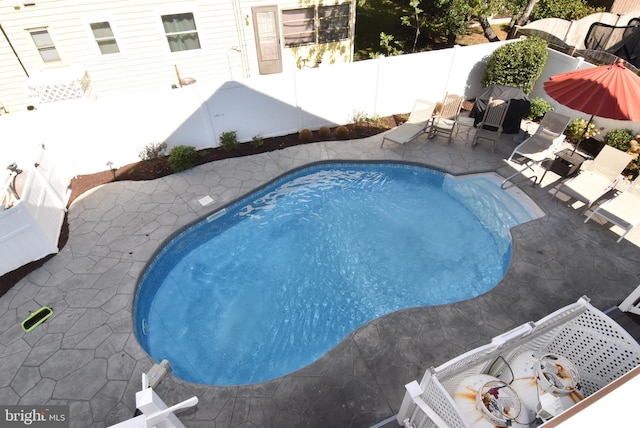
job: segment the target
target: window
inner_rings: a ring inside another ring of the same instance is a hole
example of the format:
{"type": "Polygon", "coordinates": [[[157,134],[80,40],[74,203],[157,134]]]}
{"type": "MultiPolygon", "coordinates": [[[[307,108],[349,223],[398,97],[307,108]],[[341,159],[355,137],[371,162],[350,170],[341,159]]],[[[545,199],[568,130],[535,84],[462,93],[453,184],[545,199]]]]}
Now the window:
{"type": "Polygon", "coordinates": [[[95,23],[91,23],[90,26],[96,41],[100,50],[103,55],[116,54],[120,52],[119,48],[109,22],[99,22],[95,23]]]}
{"type": "Polygon", "coordinates": [[[346,3],[342,4],[329,6],[318,6],[318,43],[325,43],[348,39],[349,37],[350,11],[350,3],[346,3]]]}
{"type": "Polygon", "coordinates": [[[282,10],[282,16],[283,34],[285,46],[293,46],[311,43],[315,43],[315,8],[310,8],[287,10],[282,10]]]}
{"type": "Polygon", "coordinates": [[[194,18],[193,13],[182,13],[184,14],[164,15],[161,18],[171,52],[176,52],[195,49],[200,49],[200,44],[194,18]]]}
{"type": "Polygon", "coordinates": [[[30,33],[33,40],[42,58],[45,63],[60,61],[61,59],[47,30],[45,29],[40,29],[38,30],[31,30],[30,33]]]}
{"type": "Polygon", "coordinates": [[[282,19],[283,33],[285,46],[294,46],[313,43],[325,43],[338,41],[350,38],[350,23],[351,3],[344,3],[339,5],[327,6],[318,6],[316,15],[316,10],[314,7],[288,10],[282,10],[282,19]]]}

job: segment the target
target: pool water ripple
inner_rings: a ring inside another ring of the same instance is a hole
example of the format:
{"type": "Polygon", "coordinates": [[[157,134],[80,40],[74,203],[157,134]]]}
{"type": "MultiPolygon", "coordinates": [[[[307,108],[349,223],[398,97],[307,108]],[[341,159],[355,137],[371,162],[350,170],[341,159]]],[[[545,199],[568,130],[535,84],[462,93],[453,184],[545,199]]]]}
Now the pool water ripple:
{"type": "Polygon", "coordinates": [[[169,359],[175,375],[187,381],[216,385],[235,385],[259,382],[285,375],[312,363],[358,327],[382,315],[408,307],[443,304],[468,299],[487,292],[499,282],[507,268],[511,253],[509,228],[527,219],[507,195],[487,193],[482,180],[459,180],[422,167],[397,164],[347,164],[317,165],[295,172],[227,207],[225,214],[214,220],[196,223],[172,239],[149,264],[136,293],[134,316],[138,340],[155,360],[169,359]]]}

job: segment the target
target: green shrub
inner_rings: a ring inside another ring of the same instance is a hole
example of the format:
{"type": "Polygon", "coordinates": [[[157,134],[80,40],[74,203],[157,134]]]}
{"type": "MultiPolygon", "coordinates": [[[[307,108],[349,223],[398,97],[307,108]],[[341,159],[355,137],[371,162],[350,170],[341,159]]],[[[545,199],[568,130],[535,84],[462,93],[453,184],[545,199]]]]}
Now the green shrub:
{"type": "Polygon", "coordinates": [[[299,132],[299,139],[304,142],[309,142],[312,140],[313,136],[312,131],[308,129],[305,128],[299,132]]]}
{"type": "Polygon", "coordinates": [[[530,113],[528,118],[533,121],[537,121],[541,119],[545,114],[545,113],[549,111],[553,111],[553,108],[550,103],[543,99],[538,97],[531,99],[531,104],[530,113]]]}
{"type": "Polygon", "coordinates": [[[604,138],[604,142],[608,145],[616,148],[625,152],[629,150],[631,146],[631,142],[634,138],[634,135],[632,131],[628,129],[615,129],[608,131],[604,138]]]}
{"type": "Polygon", "coordinates": [[[586,139],[594,137],[598,135],[603,128],[597,128],[594,122],[589,123],[589,127],[585,133],[585,128],[588,122],[584,119],[574,119],[567,127],[564,133],[566,137],[569,142],[577,143],[582,138],[586,139]]]}
{"type": "Polygon", "coordinates": [[[331,137],[331,130],[329,127],[325,126],[324,126],[320,128],[319,127],[318,134],[319,136],[324,139],[331,137]]]}
{"type": "Polygon", "coordinates": [[[238,142],[236,131],[227,131],[222,133],[219,137],[220,145],[225,151],[230,151],[239,148],[239,140],[238,142]]]}
{"type": "Polygon", "coordinates": [[[253,147],[256,148],[260,147],[264,144],[264,140],[263,139],[260,135],[257,135],[252,138],[252,142],[251,142],[253,147]]]}
{"type": "Polygon", "coordinates": [[[172,148],[169,153],[168,162],[170,166],[174,172],[178,172],[193,168],[197,154],[194,146],[179,145],[172,148]]]}
{"type": "Polygon", "coordinates": [[[540,0],[535,6],[531,14],[531,20],[533,21],[545,18],[555,18],[564,19],[569,21],[578,20],[594,13],[605,11],[605,7],[594,7],[588,4],[587,0],[540,0]]]}
{"type": "Polygon", "coordinates": [[[141,160],[147,160],[159,158],[163,154],[167,147],[167,142],[162,142],[160,143],[156,142],[154,143],[149,143],[144,146],[139,152],[139,156],[141,160]]]}
{"type": "Polygon", "coordinates": [[[518,87],[520,88],[527,94],[531,93],[533,87],[541,73],[547,60],[548,54],[546,41],[537,37],[528,37],[522,40],[506,44],[498,48],[493,52],[488,61],[481,82],[485,87],[493,84],[497,84],[518,87]]]}
{"type": "Polygon", "coordinates": [[[335,131],[335,134],[336,138],[341,139],[347,139],[349,136],[349,131],[347,127],[343,126],[338,126],[335,131]]]}

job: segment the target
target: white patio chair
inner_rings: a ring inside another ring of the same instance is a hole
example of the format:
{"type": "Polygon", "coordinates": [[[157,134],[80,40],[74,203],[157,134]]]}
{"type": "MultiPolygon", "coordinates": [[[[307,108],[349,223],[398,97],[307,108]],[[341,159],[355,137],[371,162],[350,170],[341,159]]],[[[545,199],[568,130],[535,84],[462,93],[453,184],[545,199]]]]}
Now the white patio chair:
{"type": "Polygon", "coordinates": [[[640,176],[633,181],[629,188],[613,198],[600,205],[588,216],[584,222],[587,223],[595,214],[614,224],[622,228],[624,232],[616,242],[620,242],[636,225],[640,223],[640,176]]]}
{"type": "Polygon", "coordinates": [[[516,156],[525,158],[524,167],[520,170],[507,178],[502,182],[502,187],[505,188],[505,184],[517,176],[523,174],[526,170],[530,170],[534,173],[533,177],[534,185],[536,184],[538,171],[544,161],[553,157],[565,137],[563,133],[571,120],[570,117],[559,114],[555,112],[550,111],[546,113],[536,131],[532,136],[528,138],[515,148],[508,159],[509,162],[516,156]]]}
{"type": "Polygon", "coordinates": [[[624,169],[633,159],[631,155],[613,147],[605,145],[593,161],[583,163],[580,172],[574,177],[562,183],[556,190],[555,195],[560,191],[565,194],[586,204],[585,210],[590,207],[593,203],[615,187],[621,177],[621,174],[624,169]]]}
{"type": "Polygon", "coordinates": [[[402,154],[403,154],[407,144],[426,131],[426,129],[430,124],[436,105],[436,103],[427,101],[421,99],[417,99],[407,121],[384,135],[381,145],[381,149],[386,140],[403,145],[402,154]]]}

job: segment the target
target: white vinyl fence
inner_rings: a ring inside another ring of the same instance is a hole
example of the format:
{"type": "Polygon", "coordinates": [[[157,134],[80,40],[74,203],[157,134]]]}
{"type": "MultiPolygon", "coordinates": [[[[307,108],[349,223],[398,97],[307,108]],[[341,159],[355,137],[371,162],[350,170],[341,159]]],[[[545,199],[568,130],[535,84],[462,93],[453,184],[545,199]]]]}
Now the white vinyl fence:
{"type": "Polygon", "coordinates": [[[65,171],[64,162],[57,161],[44,148],[40,148],[33,158],[30,163],[21,165],[22,173],[27,175],[26,182],[18,200],[13,200],[7,193],[6,202],[8,207],[1,207],[0,216],[0,275],[10,272],[29,262],[37,260],[58,251],[57,245],[69,195],[69,189],[70,176],[65,171]]]}
{"type": "Polygon", "coordinates": [[[217,146],[220,134],[226,131],[236,131],[240,141],[249,141],[255,136],[268,137],[350,122],[354,115],[363,113],[369,117],[409,112],[417,97],[439,101],[447,91],[462,94],[469,100],[481,90],[480,79],[485,62],[494,49],[508,42],[499,42],[362,61],[319,68],[298,70],[232,81],[221,81],[217,83],[196,83],[182,88],[132,93],[124,96],[86,100],[80,99],[43,104],[36,111],[14,113],[0,116],[0,166],[13,162],[17,150],[44,142],[48,146],[69,154],[74,164],[76,175],[108,170],[107,161],[118,167],[139,160],[139,150],[148,144],[165,141],[170,147],[181,144],[194,146],[199,149],[217,146]]]}

